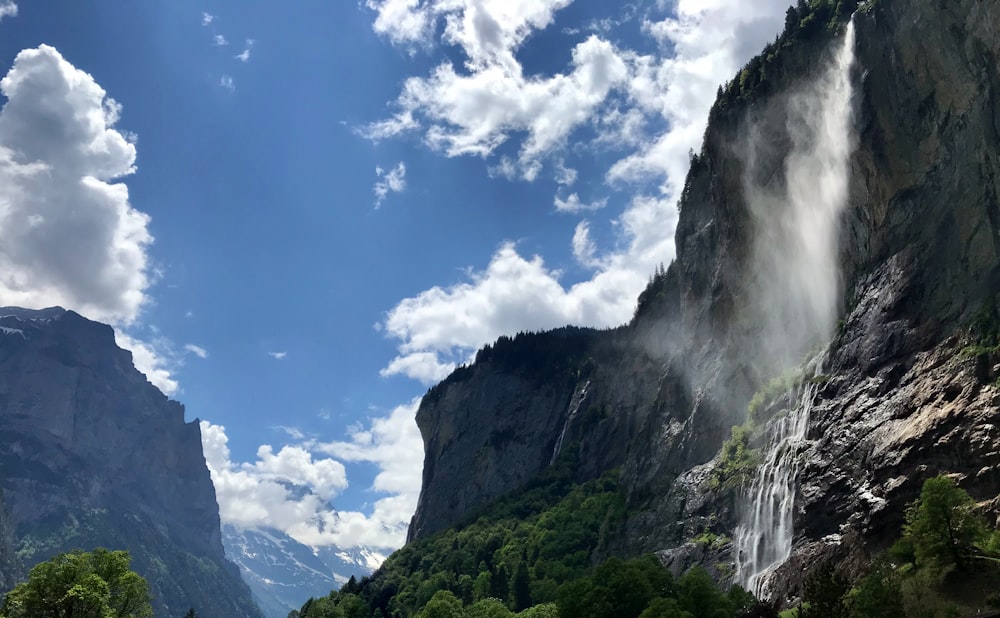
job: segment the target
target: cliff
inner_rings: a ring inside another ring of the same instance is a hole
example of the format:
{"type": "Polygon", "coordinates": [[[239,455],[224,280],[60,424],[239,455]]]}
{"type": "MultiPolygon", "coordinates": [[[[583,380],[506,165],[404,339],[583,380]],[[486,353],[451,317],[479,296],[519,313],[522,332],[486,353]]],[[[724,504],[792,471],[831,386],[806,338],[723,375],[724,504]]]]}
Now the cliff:
{"type": "Polygon", "coordinates": [[[99,547],[130,550],[134,569],[148,579],[157,615],[181,615],[191,606],[203,617],[260,616],[236,567],[225,559],[221,539],[219,513],[212,482],[204,459],[198,422],[185,423],[183,406],[167,398],[134,368],[130,353],[117,347],[112,328],[58,308],[39,311],[5,308],[0,310],[0,479],[18,557],[24,569],[61,551],[99,547]]]}
{"type": "MultiPolygon", "coordinates": [[[[807,396],[770,392],[767,410],[807,408],[804,440],[797,442],[793,548],[780,594],[793,591],[803,571],[824,557],[859,566],[898,532],[905,506],[929,475],[951,474],[994,515],[999,488],[996,418],[1000,408],[1000,201],[1000,6],[976,0],[879,0],[863,4],[854,19],[851,64],[842,69],[852,88],[842,151],[844,165],[842,202],[829,224],[834,272],[818,291],[810,273],[795,270],[812,246],[785,238],[795,214],[786,203],[822,201],[829,161],[816,153],[825,76],[851,14],[842,4],[820,3],[810,16],[791,13],[787,32],[719,93],[701,151],[693,160],[681,204],[676,260],[650,283],[629,326],[605,332],[570,329],[500,340],[427,394],[416,417],[425,442],[424,484],[409,535],[415,540],[452,525],[545,470],[563,444],[580,445],[579,481],[619,468],[629,511],[611,552],[626,555],[662,550],[667,561],[679,560],[686,541],[705,529],[733,537],[746,507],[746,493],[719,491],[710,481],[731,428],[747,421],[748,402],[772,380],[810,356],[820,365],[807,396]],[[793,188],[797,166],[815,157],[816,184],[793,188]],[[767,246],[784,242],[793,249],[768,253],[767,246]]],[[[766,448],[766,428],[755,428],[755,446],[766,448]]],[[[720,559],[741,561],[731,545],[720,559]]]]}

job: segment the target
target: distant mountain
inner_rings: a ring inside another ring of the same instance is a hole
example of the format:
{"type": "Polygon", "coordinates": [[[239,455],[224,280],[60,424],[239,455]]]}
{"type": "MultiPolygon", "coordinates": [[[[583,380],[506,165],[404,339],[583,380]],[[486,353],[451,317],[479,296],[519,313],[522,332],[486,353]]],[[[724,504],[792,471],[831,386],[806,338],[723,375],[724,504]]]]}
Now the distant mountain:
{"type": "Polygon", "coordinates": [[[359,579],[373,571],[382,557],[367,549],[342,550],[334,547],[311,548],[297,541],[281,531],[269,528],[242,530],[227,524],[222,527],[222,541],[228,558],[239,566],[243,577],[267,618],[285,618],[291,610],[299,608],[310,597],[323,595],[347,582],[352,575],[359,579]]]}
{"type": "MultiPolygon", "coordinates": [[[[131,354],[117,346],[112,328],[56,307],[39,311],[0,307],[0,484],[5,511],[0,521],[0,571],[7,571],[3,539],[11,539],[20,576],[35,564],[63,551],[101,547],[131,551],[134,569],[149,580],[156,616],[181,616],[192,606],[202,618],[259,618],[261,614],[237,568],[224,557],[216,495],[203,454],[198,421],[184,422],[184,407],[166,397],[134,368],[131,354]]],[[[6,573],[0,573],[4,585],[11,585],[6,573]]]]}

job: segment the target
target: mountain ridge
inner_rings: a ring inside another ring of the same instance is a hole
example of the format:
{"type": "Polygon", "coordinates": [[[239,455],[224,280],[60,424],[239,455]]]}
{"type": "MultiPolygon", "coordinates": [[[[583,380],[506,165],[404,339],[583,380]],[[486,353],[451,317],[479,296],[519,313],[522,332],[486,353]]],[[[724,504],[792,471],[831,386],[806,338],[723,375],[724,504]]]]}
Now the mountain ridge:
{"type": "MultiPolygon", "coordinates": [[[[992,423],[997,407],[998,342],[978,341],[970,329],[978,314],[995,326],[1000,305],[1000,169],[995,153],[1000,151],[1000,8],[971,0],[936,5],[907,0],[864,2],[854,19],[857,32],[852,152],[848,158],[849,182],[836,259],[842,285],[827,374],[819,376],[805,448],[804,480],[796,491],[794,552],[777,595],[793,594],[811,567],[834,557],[859,573],[868,557],[898,531],[905,504],[914,499],[924,478],[950,472],[980,501],[1000,495],[992,423]],[[945,438],[954,456],[935,456],[933,447],[945,438]],[[873,431],[873,418],[893,429],[873,431]],[[846,505],[829,513],[828,504],[846,505]]],[[[789,131],[789,101],[829,62],[830,44],[852,14],[845,3],[813,3],[806,18],[791,10],[785,33],[718,93],[701,152],[694,154],[680,206],[676,260],[652,278],[630,326],[568,340],[549,332],[503,339],[429,392],[416,416],[425,444],[424,485],[410,531],[411,541],[441,531],[527,481],[549,465],[554,445],[565,440],[580,442],[579,482],[620,466],[630,512],[618,533],[620,556],[656,551],[681,569],[691,565],[689,541],[704,530],[731,537],[744,507],[738,493],[713,490],[708,484],[731,429],[747,421],[747,403],[798,356],[775,352],[766,323],[777,299],[758,297],[754,229],[784,224],[777,214],[756,214],[748,186],[782,187],[794,136],[789,131]],[[540,350],[557,361],[529,368],[497,358],[496,347],[513,360],[540,350]],[[752,170],[746,151],[753,130],[772,139],[756,146],[752,170]]],[[[731,545],[701,562],[736,561],[731,545]]]]}
{"type": "Polygon", "coordinates": [[[134,569],[149,580],[155,611],[161,615],[179,615],[192,606],[203,616],[260,616],[235,566],[224,559],[217,501],[202,449],[199,422],[184,422],[184,407],[164,395],[134,368],[131,353],[116,346],[113,329],[61,308],[33,310],[0,308],[0,463],[0,479],[18,560],[25,569],[58,553],[79,548],[106,547],[131,551],[134,569]]]}

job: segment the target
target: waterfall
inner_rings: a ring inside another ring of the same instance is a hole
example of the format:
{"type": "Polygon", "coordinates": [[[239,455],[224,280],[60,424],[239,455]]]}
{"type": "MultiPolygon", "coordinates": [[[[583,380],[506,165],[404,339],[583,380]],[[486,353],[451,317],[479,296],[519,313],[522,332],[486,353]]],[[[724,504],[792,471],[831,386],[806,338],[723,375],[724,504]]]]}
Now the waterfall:
{"type": "MultiPolygon", "coordinates": [[[[793,540],[794,497],[800,462],[798,452],[805,443],[811,407],[816,393],[816,383],[808,382],[803,386],[798,387],[795,406],[768,423],[766,430],[766,442],[762,450],[766,454],[746,495],[748,508],[743,521],[736,531],[734,540],[737,553],[735,580],[759,597],[766,595],[767,576],[791,555],[793,540]]],[[[820,363],[825,357],[824,353],[819,358],[820,363]]]]}
{"type": "MultiPolygon", "coordinates": [[[[847,26],[843,41],[830,66],[813,86],[788,98],[786,128],[793,147],[786,159],[781,193],[747,184],[748,199],[757,222],[754,266],[757,272],[758,315],[762,325],[762,348],[773,363],[788,368],[808,350],[828,342],[834,330],[842,293],[838,261],[840,218],[848,199],[850,157],[854,141],[852,122],[852,71],[854,63],[855,34],[853,21],[847,26]]],[[[766,596],[768,575],[788,559],[792,551],[794,504],[801,446],[805,443],[816,386],[811,384],[799,388],[793,409],[769,421],[763,428],[762,462],[744,497],[743,518],[735,534],[736,581],[759,596],[766,596]]],[[[825,355],[814,358],[815,367],[805,369],[804,376],[816,375],[825,355]]]]}

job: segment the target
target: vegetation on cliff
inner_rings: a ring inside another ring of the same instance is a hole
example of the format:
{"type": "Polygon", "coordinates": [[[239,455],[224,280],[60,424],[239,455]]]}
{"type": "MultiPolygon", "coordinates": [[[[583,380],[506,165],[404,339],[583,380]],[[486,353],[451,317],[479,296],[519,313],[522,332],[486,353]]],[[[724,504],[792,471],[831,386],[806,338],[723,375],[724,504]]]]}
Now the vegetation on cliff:
{"type": "Polygon", "coordinates": [[[1000,531],[993,530],[978,511],[975,501],[949,477],[939,476],[925,481],[919,498],[908,507],[901,537],[886,554],[876,556],[866,575],[852,585],[834,565],[828,564],[816,571],[806,582],[802,605],[788,614],[795,618],[948,618],[981,612],[987,608],[1000,609],[1000,593],[996,590],[1000,577],[1000,531]]]}
{"type": "Polygon", "coordinates": [[[655,557],[649,555],[627,560],[612,558],[598,565],[594,560],[615,541],[610,537],[625,514],[625,501],[614,472],[594,481],[578,484],[572,482],[577,456],[575,445],[570,445],[555,464],[522,489],[498,501],[464,523],[408,545],[392,555],[375,575],[351,582],[326,597],[309,599],[298,613],[299,618],[382,617],[409,617],[500,618],[515,615],[526,618],[582,616],[628,618],[733,616],[756,601],[738,587],[724,594],[703,570],[695,570],[676,581],[655,557]]]}

